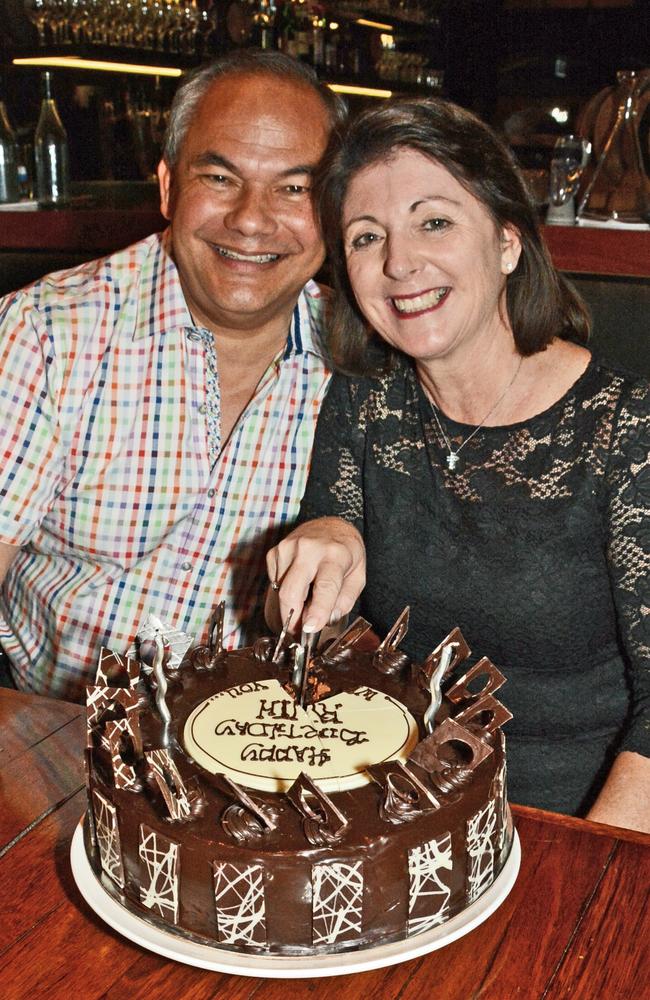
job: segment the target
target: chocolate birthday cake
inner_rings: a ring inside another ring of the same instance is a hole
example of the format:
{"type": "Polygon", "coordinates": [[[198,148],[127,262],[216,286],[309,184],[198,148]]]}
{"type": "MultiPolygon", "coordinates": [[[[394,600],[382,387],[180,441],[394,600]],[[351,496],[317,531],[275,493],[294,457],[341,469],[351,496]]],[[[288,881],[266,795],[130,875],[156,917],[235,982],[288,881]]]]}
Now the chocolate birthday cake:
{"type": "Polygon", "coordinates": [[[485,657],[460,676],[458,666],[470,653],[458,628],[421,664],[412,663],[398,648],[409,618],[406,611],[377,649],[363,649],[368,624],[361,619],[314,657],[289,637],[259,639],[252,648],[224,651],[218,625],[208,646],[190,648],[191,640],[151,618],[131,654],[124,657],[103,649],[95,685],[88,688],[86,753],[89,805],[84,839],[89,860],[107,890],[130,910],[168,930],[217,947],[264,954],[310,955],[364,948],[417,935],[463,911],[494,882],[506,862],[513,836],[506,796],[504,740],[500,727],[511,716],[493,695],[505,678],[485,657]]]}

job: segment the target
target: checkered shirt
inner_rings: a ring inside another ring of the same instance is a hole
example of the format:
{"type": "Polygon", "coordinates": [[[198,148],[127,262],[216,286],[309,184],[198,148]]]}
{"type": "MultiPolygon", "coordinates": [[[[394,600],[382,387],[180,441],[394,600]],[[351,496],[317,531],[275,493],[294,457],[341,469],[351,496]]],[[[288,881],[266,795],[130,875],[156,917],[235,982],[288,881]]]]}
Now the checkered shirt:
{"type": "Polygon", "coordinates": [[[125,652],[148,612],[201,639],[215,604],[226,599],[225,644],[231,647],[247,641],[260,626],[260,609],[266,582],[264,554],[294,521],[306,481],[316,420],[330,377],[319,342],[324,302],[318,285],[308,282],[295,308],[286,345],[269,367],[222,450],[220,441],[218,383],[212,335],[192,322],[169,251],[169,234],[155,235],[117,254],[44,279],[0,301],[0,541],[20,547],[0,594],[0,642],[11,659],[14,678],[21,689],[80,700],[84,684],[93,678],[101,645],[125,652]]]}

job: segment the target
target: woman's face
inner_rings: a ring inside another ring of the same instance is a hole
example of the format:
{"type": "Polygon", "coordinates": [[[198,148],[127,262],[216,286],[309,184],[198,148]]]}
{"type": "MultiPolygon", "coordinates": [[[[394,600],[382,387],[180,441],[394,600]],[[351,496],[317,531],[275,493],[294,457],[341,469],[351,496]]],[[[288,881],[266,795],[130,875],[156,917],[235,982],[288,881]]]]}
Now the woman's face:
{"type": "Polygon", "coordinates": [[[442,166],[415,150],[403,148],[387,159],[364,168],[351,181],[343,208],[343,235],[349,278],[360,308],[374,329],[390,344],[421,362],[461,356],[500,334],[511,336],[503,302],[506,274],[516,266],[521,246],[514,230],[498,230],[486,208],[442,166]]]}

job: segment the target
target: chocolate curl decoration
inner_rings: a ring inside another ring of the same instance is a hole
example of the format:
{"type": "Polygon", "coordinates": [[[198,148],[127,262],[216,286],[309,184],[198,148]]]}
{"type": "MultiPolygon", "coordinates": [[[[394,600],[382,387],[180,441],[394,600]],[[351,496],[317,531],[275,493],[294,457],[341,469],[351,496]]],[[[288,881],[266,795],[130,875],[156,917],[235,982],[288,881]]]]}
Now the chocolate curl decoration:
{"type": "Polygon", "coordinates": [[[379,809],[380,818],[393,824],[400,824],[414,819],[423,814],[439,808],[440,804],[431,791],[401,761],[391,760],[373,765],[367,768],[368,774],[382,787],[382,798],[379,809]]]}
{"type": "Polygon", "coordinates": [[[499,669],[486,657],[483,657],[447,690],[446,695],[451,702],[458,703],[474,700],[493,693],[505,683],[506,679],[499,669]],[[480,691],[474,692],[469,687],[470,682],[484,676],[486,678],[486,682],[480,691]]]}
{"type": "Polygon", "coordinates": [[[156,652],[153,663],[153,673],[156,680],[156,686],[155,701],[158,712],[163,722],[163,728],[162,743],[166,748],[170,743],[169,728],[171,721],[171,715],[166,702],[166,695],[168,686],[167,679],[164,672],[163,663],[165,651],[163,639],[160,635],[156,635],[154,639],[156,647],[156,652]]]}
{"type": "Polygon", "coordinates": [[[426,732],[430,734],[433,732],[435,724],[435,718],[442,703],[442,692],[441,688],[442,680],[448,670],[454,654],[456,643],[450,643],[444,647],[440,656],[438,664],[432,672],[429,681],[429,687],[430,703],[425,712],[423,717],[423,721],[426,732]]]}
{"type": "Polygon", "coordinates": [[[326,846],[336,843],[341,839],[348,824],[348,820],[332,801],[313,781],[305,772],[301,773],[285,794],[288,799],[303,816],[303,829],[308,842],[314,846],[326,846]]]}
{"type": "Polygon", "coordinates": [[[273,664],[277,664],[280,659],[285,641],[294,612],[294,608],[290,610],[282,628],[278,641],[272,656],[271,661],[273,664]]]}
{"type": "Polygon", "coordinates": [[[224,811],[221,820],[222,828],[240,844],[252,839],[258,839],[277,828],[278,810],[266,806],[257,800],[227,776],[221,773],[215,776],[221,791],[224,791],[236,800],[224,811]]]}

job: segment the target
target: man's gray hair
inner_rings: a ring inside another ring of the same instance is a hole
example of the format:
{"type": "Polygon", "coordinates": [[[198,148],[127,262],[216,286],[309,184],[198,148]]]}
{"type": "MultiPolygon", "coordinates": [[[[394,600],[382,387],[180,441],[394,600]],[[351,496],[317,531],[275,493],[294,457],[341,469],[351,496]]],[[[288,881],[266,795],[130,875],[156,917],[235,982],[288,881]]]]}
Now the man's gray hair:
{"type": "Polygon", "coordinates": [[[347,106],[344,100],[321,81],[310,67],[281,52],[252,49],[234,51],[200,67],[183,79],[177,90],[173,100],[163,146],[163,156],[170,168],[176,165],[181,146],[201,99],[217,78],[237,75],[270,75],[286,81],[308,86],[319,96],[328,115],[333,130],[342,127],[347,118],[347,106]]]}

